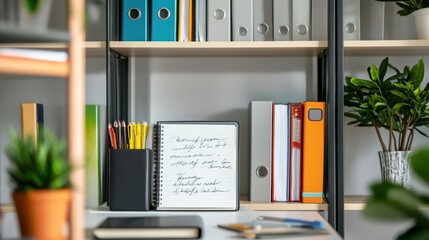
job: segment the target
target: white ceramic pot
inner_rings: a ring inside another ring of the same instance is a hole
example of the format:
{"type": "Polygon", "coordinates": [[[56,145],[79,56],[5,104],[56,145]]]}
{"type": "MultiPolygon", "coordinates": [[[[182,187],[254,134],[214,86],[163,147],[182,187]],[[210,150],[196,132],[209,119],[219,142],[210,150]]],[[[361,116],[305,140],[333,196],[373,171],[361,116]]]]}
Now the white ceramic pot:
{"type": "Polygon", "coordinates": [[[382,182],[388,182],[400,185],[408,189],[410,188],[410,180],[411,176],[410,165],[410,161],[409,159],[411,155],[411,151],[398,151],[384,152],[380,151],[379,156],[381,171],[381,176],[382,182]]]}
{"type": "Polygon", "coordinates": [[[416,27],[417,33],[419,39],[429,39],[429,8],[424,8],[413,12],[412,14],[415,20],[416,27]]]}

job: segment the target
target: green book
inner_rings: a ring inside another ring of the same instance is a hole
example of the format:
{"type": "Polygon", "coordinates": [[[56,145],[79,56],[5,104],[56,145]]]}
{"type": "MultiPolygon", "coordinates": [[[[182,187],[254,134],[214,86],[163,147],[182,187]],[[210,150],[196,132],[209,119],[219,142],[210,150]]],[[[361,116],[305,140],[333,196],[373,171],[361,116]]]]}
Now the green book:
{"type": "Polygon", "coordinates": [[[105,107],[101,105],[86,105],[85,110],[85,147],[86,155],[85,159],[86,189],[86,207],[100,206],[104,201],[103,194],[103,175],[105,163],[106,137],[106,122],[105,107]]]}

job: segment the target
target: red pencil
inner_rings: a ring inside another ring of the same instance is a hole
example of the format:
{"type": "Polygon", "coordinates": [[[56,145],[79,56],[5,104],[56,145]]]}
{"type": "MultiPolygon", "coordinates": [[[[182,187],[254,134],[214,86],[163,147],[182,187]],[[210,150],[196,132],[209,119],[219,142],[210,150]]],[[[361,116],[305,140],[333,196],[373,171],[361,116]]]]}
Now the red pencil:
{"type": "Polygon", "coordinates": [[[108,125],[109,136],[111,145],[111,146],[113,149],[117,149],[116,136],[115,132],[110,122],[108,125]]]}

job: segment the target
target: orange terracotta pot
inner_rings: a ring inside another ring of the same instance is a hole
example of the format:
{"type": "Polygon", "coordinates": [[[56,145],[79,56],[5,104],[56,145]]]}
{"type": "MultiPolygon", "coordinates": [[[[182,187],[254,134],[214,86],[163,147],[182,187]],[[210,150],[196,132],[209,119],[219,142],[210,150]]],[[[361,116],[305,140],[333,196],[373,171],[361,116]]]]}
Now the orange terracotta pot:
{"type": "Polygon", "coordinates": [[[26,192],[13,192],[13,198],[18,216],[20,227],[22,237],[30,237],[36,240],[55,240],[66,239],[65,230],[67,215],[70,204],[71,194],[71,190],[67,189],[61,190],[42,190],[26,192]]]}

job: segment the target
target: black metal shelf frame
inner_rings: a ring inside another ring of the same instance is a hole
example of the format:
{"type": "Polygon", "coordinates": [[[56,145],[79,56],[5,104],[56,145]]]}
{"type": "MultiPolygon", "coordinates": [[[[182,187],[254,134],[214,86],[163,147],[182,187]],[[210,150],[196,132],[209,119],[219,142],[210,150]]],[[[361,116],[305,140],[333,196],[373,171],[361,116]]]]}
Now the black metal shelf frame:
{"type": "MultiPolygon", "coordinates": [[[[327,163],[325,168],[327,177],[326,189],[328,205],[328,220],[332,227],[344,238],[344,207],[343,144],[344,129],[343,124],[344,120],[343,115],[343,78],[344,45],[343,36],[343,0],[328,0],[328,48],[318,58],[318,100],[326,102],[327,129],[326,140],[326,155],[327,163]]],[[[106,67],[107,75],[106,79],[107,89],[106,99],[107,109],[107,121],[111,122],[117,119],[128,120],[129,115],[128,82],[128,57],[121,55],[110,48],[110,41],[119,41],[120,15],[121,10],[120,1],[116,0],[107,0],[106,9],[106,67]]]]}

